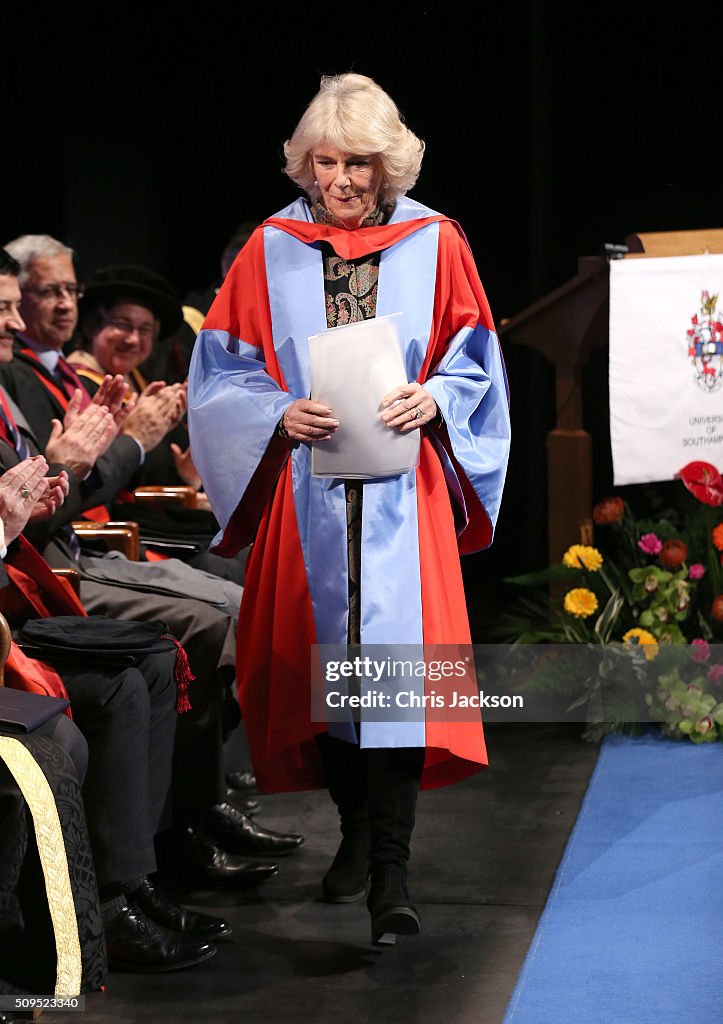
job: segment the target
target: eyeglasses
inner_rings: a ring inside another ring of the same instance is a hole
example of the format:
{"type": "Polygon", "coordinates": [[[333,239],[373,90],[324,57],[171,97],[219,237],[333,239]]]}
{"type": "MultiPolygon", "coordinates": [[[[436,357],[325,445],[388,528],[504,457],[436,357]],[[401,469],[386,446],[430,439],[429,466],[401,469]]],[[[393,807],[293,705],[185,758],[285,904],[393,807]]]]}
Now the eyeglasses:
{"type": "Polygon", "coordinates": [[[65,295],[74,302],[83,297],[84,291],[83,286],[75,283],[53,283],[40,288],[33,288],[27,287],[20,289],[24,293],[29,293],[37,296],[41,302],[46,302],[51,300],[56,301],[61,299],[65,295]]]}
{"type": "Polygon", "coordinates": [[[106,326],[109,326],[127,336],[131,336],[135,330],[138,334],[140,339],[144,341],[153,340],[155,333],[155,326],[151,324],[145,324],[138,327],[128,320],[118,317],[111,317],[106,320],[106,326]]]}

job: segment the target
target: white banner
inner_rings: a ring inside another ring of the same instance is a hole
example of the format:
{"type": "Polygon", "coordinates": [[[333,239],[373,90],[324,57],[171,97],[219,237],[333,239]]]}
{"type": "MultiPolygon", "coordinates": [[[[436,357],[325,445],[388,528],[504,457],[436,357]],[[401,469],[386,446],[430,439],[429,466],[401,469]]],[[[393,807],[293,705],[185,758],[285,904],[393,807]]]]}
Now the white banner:
{"type": "Polygon", "coordinates": [[[630,258],[610,261],[609,373],[611,442],[615,485],[670,480],[689,461],[704,460],[723,470],[723,254],[661,258],[630,258]]]}

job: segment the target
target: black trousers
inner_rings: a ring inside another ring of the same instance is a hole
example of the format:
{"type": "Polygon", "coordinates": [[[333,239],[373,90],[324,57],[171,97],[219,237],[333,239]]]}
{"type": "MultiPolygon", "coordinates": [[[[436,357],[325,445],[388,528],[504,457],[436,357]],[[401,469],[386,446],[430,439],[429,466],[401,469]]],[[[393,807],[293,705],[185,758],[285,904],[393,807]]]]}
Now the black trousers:
{"type": "Polygon", "coordinates": [[[82,787],[86,775],[88,762],[88,745],[82,733],[76,723],[62,713],[34,730],[35,734],[47,736],[59,745],[69,756],[73,764],[78,783],[82,787]]]}
{"type": "Polygon", "coordinates": [[[134,666],[120,669],[89,664],[86,668],[64,664],[56,666],[62,677],[71,701],[72,716],[88,744],[88,766],[83,792],[87,823],[99,886],[119,883],[151,873],[156,869],[153,836],[163,825],[161,819],[168,802],[176,718],[175,652],[147,655],[134,666]]]}
{"type": "Polygon", "coordinates": [[[102,614],[124,619],[160,619],[168,624],[171,631],[183,644],[196,680],[190,686],[191,711],[179,715],[176,734],[173,785],[173,823],[194,824],[205,810],[224,799],[223,723],[224,691],[233,680],[235,672],[235,624],[230,615],[201,600],[176,598],[169,595],[83,580],[81,584],[81,599],[89,614],[102,614]]]}

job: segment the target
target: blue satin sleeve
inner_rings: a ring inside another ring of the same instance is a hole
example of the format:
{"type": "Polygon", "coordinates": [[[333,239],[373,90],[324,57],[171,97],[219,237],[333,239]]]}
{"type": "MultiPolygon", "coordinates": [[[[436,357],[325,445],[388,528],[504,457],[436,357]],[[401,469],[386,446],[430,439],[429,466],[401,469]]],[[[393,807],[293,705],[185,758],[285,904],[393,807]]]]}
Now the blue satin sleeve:
{"type": "MultiPolygon", "coordinates": [[[[423,386],[434,398],[444,419],[454,457],[463,470],[488,515],[493,532],[499,509],[509,454],[511,433],[506,375],[496,334],[481,325],[461,329],[451,341],[443,357],[423,386]]],[[[443,456],[442,460],[451,495],[463,509],[462,489],[451,461],[443,456]]]]}
{"type": "Polygon", "coordinates": [[[193,350],[188,379],[188,422],[192,456],[214,512],[223,530],[242,499],[284,412],[295,400],[268,375],[261,349],[246,343],[221,330],[201,330],[193,350]]]}

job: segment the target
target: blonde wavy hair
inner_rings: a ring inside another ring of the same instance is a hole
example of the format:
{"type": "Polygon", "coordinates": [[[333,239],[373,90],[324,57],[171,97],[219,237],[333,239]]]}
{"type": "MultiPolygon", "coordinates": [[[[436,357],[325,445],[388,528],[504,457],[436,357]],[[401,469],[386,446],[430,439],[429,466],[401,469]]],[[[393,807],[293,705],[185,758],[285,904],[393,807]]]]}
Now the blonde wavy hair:
{"type": "Polygon", "coordinates": [[[348,72],[342,75],[322,77],[320,90],[307,107],[291,137],[284,145],[285,173],[315,201],[321,194],[314,178],[311,155],[313,148],[328,145],[357,156],[376,157],[380,162],[382,174],[380,200],[390,204],[413,187],[419,175],[425,144],[406,126],[396,105],[386,92],[369,77],[348,72]]]}

